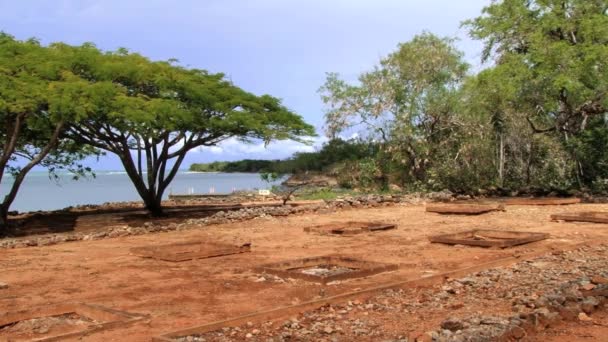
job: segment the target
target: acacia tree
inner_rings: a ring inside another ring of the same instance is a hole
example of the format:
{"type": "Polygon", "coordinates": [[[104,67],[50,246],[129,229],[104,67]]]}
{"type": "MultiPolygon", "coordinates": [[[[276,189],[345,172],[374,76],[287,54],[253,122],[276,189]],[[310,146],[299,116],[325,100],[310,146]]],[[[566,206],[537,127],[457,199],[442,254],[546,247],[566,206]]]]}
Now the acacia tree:
{"type": "Polygon", "coordinates": [[[351,85],[340,79],[337,74],[328,74],[326,82],[320,90],[323,101],[328,107],[326,114],[328,135],[332,136],[347,129],[361,125],[367,129],[367,135],[373,140],[380,141],[382,145],[380,154],[386,156],[379,161],[380,166],[385,168],[391,158],[407,168],[411,181],[426,182],[427,172],[433,161],[434,154],[449,142],[447,137],[454,121],[459,86],[467,71],[468,65],[462,61],[462,53],[455,48],[451,39],[438,37],[429,33],[423,33],[414,37],[411,41],[399,45],[397,50],[382,60],[372,71],[361,74],[358,85],[351,85]]]}
{"type": "MultiPolygon", "coordinates": [[[[140,55],[121,50],[116,52],[102,53],[93,46],[88,46],[87,58],[82,59],[81,75],[94,82],[103,81],[110,82],[124,90],[123,94],[87,118],[69,126],[67,135],[73,140],[117,155],[148,210],[154,215],[163,215],[161,202],[164,193],[176,175],[187,153],[196,148],[216,145],[229,138],[236,138],[244,142],[260,139],[267,143],[272,140],[289,139],[305,142],[305,137],[314,135],[314,128],[304,122],[302,118],[289,110],[277,99],[268,95],[256,96],[241,89],[225,79],[223,74],[213,74],[203,70],[182,68],[169,62],[153,62],[140,55]]],[[[64,50],[71,51],[72,47],[64,46],[64,50]]]]}
{"type": "Polygon", "coordinates": [[[51,174],[56,176],[55,171],[66,168],[75,173],[77,177],[91,171],[77,162],[94,151],[85,147],[76,145],[72,141],[61,138],[68,121],[75,122],[92,107],[91,96],[102,84],[91,85],[72,74],[69,69],[70,63],[61,53],[52,47],[43,47],[35,40],[19,41],[4,33],[0,33],[0,139],[2,144],[0,151],[0,178],[3,185],[9,183],[8,188],[0,205],[0,234],[8,228],[8,212],[28,172],[37,165],[47,168],[51,174]],[[12,183],[6,178],[5,174],[12,175],[12,183]]]}
{"type": "MultiPolygon", "coordinates": [[[[504,0],[494,2],[485,8],[481,16],[465,23],[472,37],[484,42],[483,60],[494,59],[497,69],[509,70],[519,82],[516,95],[518,108],[525,118],[533,132],[552,135],[561,139],[565,146],[570,146],[570,140],[585,131],[589,122],[598,116],[604,115],[608,109],[608,3],[604,0],[504,0]]],[[[580,179],[585,173],[576,150],[570,149],[571,157],[575,159],[577,165],[575,173],[580,185],[580,179]]]]}

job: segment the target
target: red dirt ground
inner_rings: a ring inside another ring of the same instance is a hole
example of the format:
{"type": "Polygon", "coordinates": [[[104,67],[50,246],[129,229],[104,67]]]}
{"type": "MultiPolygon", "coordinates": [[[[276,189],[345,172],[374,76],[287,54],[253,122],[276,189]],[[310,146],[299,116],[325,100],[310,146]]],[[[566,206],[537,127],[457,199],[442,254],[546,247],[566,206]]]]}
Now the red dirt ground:
{"type": "MultiPolygon", "coordinates": [[[[311,214],[273,218],[264,218],[243,222],[203,227],[198,229],[92,241],[80,241],[45,247],[0,250],[0,281],[8,283],[10,288],[0,290],[0,314],[67,301],[74,301],[98,304],[114,309],[150,315],[151,319],[126,327],[113,329],[86,336],[87,341],[125,340],[126,335],[129,341],[150,341],[151,337],[165,333],[253,312],[346,292],[453,270],[523,253],[557,250],[583,242],[608,241],[608,224],[549,222],[550,214],[584,211],[608,211],[607,204],[578,204],[569,206],[508,206],[505,212],[493,212],[478,216],[445,216],[426,212],[421,205],[398,206],[372,209],[356,209],[339,211],[331,214],[311,214]],[[267,263],[328,254],[338,254],[363,260],[400,264],[400,270],[325,286],[298,280],[284,282],[260,281],[260,276],[251,271],[254,267],[267,263]],[[252,242],[252,253],[173,263],[137,257],[129,252],[129,248],[197,240],[237,243],[252,242]],[[551,233],[551,239],[503,250],[429,244],[428,235],[461,232],[472,229],[514,230],[551,233]],[[350,236],[326,236],[303,232],[303,228],[335,221],[378,221],[398,224],[398,229],[350,236]]],[[[563,331],[555,330],[557,335],[547,335],[545,341],[567,341],[559,337],[580,334],[606,334],[606,326],[563,325],[563,331]]],[[[444,317],[414,317],[403,325],[417,325],[421,331],[435,329],[444,317]]],[[[507,313],[511,304],[498,301],[493,308],[466,306],[458,312],[490,311],[494,313],[507,313]]]]}

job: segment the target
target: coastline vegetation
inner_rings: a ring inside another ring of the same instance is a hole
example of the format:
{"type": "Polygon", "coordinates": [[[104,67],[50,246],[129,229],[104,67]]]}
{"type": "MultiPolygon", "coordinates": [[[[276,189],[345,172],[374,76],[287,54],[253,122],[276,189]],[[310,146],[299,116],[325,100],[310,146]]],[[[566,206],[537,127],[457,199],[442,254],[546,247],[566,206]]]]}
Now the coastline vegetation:
{"type": "MultiPolygon", "coordinates": [[[[424,32],[403,43],[369,69],[361,72],[356,82],[348,82],[337,73],[329,73],[318,91],[325,106],[325,132],[330,140],[316,152],[299,153],[285,160],[250,160],[191,165],[192,171],[257,172],[269,175],[315,172],[334,176],[342,187],[385,191],[394,187],[408,191],[450,190],[458,193],[504,192],[532,189],[566,192],[577,191],[608,192],[608,6],[605,1],[503,0],[491,2],[477,18],[463,22],[471,37],[483,43],[481,71],[472,70],[451,38],[424,32]],[[356,140],[341,140],[354,132],[359,134],[356,140]]],[[[233,138],[243,141],[269,141],[289,139],[304,142],[316,134],[313,127],[271,95],[255,95],[234,85],[223,74],[182,67],[175,60],[154,61],[125,49],[102,51],[91,43],[75,46],[59,43],[43,45],[35,39],[22,41],[0,32],[0,180],[5,173],[15,177],[0,205],[0,232],[7,227],[7,213],[25,177],[34,166],[44,166],[51,174],[66,169],[81,177],[92,171],[81,165],[81,160],[90,155],[116,154],[150,214],[163,215],[161,199],[189,151],[233,138]]]]}

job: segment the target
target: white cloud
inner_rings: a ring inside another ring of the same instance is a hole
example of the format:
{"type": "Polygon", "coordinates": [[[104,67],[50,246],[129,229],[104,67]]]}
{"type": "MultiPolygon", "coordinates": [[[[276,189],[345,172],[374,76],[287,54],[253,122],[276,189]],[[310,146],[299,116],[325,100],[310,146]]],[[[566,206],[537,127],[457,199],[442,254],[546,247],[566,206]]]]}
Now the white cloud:
{"type": "Polygon", "coordinates": [[[221,159],[229,160],[238,159],[283,159],[289,157],[295,153],[300,152],[313,152],[319,149],[323,143],[329,140],[325,137],[315,137],[311,146],[290,140],[275,141],[266,146],[263,142],[246,143],[233,138],[224,141],[216,146],[206,147],[202,147],[196,150],[197,153],[210,153],[221,159]]]}

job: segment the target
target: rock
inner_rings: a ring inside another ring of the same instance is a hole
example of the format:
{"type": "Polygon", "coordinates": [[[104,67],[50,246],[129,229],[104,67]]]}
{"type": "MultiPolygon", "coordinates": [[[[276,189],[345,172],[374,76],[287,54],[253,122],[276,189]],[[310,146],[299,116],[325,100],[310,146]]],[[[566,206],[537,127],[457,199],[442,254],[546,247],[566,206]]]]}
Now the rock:
{"type": "Polygon", "coordinates": [[[511,336],[516,339],[519,339],[517,340],[524,338],[526,335],[526,331],[522,328],[518,326],[514,327],[512,327],[511,332],[511,336]]]}
{"type": "Polygon", "coordinates": [[[403,190],[403,188],[396,184],[390,184],[389,186],[389,190],[391,191],[398,192],[402,192],[403,190]]]}
{"type": "Polygon", "coordinates": [[[460,284],[467,285],[472,285],[476,284],[477,281],[475,279],[468,277],[464,278],[462,278],[457,280],[460,284]]]}
{"type": "Polygon", "coordinates": [[[427,332],[415,338],[415,342],[432,342],[433,340],[432,333],[435,333],[433,332],[427,332]]]}
{"type": "Polygon", "coordinates": [[[244,336],[248,339],[249,339],[253,337],[254,336],[250,333],[248,333],[244,336]]]}
{"type": "Polygon", "coordinates": [[[332,334],[334,331],[331,327],[327,326],[329,327],[325,327],[323,330],[324,333],[328,334],[332,334]]]}
{"type": "Polygon", "coordinates": [[[363,335],[367,335],[369,334],[369,330],[365,329],[354,329],[355,336],[356,335],[358,336],[363,335]]]}
{"type": "Polygon", "coordinates": [[[581,304],[581,308],[585,314],[590,314],[595,311],[596,306],[600,304],[600,301],[594,297],[587,297],[581,304]]]}
{"type": "Polygon", "coordinates": [[[460,302],[456,302],[458,303],[454,303],[450,305],[449,306],[450,309],[459,309],[463,307],[464,307],[464,303],[460,302]]]}
{"type": "Polygon", "coordinates": [[[581,289],[587,291],[593,290],[596,286],[596,285],[589,283],[590,284],[586,284],[582,286],[581,285],[581,289]]]}
{"type": "Polygon", "coordinates": [[[608,278],[607,278],[600,276],[595,276],[591,278],[591,283],[598,285],[604,284],[608,284],[608,278]]]}
{"type": "Polygon", "coordinates": [[[428,198],[435,201],[449,201],[453,199],[454,194],[448,190],[444,190],[440,192],[432,192],[428,194],[427,195],[428,198]]]}
{"type": "Polygon", "coordinates": [[[464,327],[464,323],[460,320],[456,318],[448,318],[441,323],[441,328],[452,331],[462,330],[464,327]]]}
{"type": "Polygon", "coordinates": [[[592,321],[592,317],[591,319],[586,313],[582,312],[580,314],[579,312],[578,319],[581,321],[592,321]]]}
{"type": "Polygon", "coordinates": [[[1,282],[0,283],[0,289],[7,289],[9,286],[7,283],[1,282]]]}

